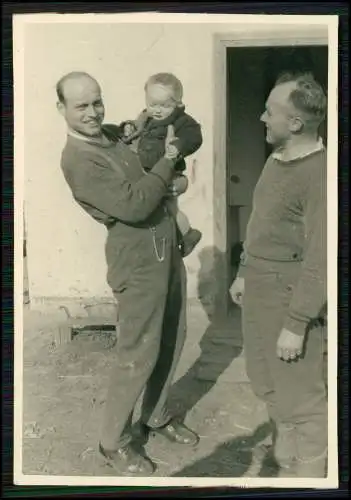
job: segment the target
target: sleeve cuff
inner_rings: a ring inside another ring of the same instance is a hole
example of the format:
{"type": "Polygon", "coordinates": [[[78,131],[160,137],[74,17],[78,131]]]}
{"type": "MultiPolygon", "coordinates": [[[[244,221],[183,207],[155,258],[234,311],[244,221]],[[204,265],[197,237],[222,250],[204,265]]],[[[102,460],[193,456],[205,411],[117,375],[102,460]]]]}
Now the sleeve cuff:
{"type": "Polygon", "coordinates": [[[151,169],[150,173],[154,174],[164,181],[164,183],[168,186],[169,184],[172,180],[174,175],[174,171],[173,167],[174,165],[174,161],[166,158],[161,158],[157,164],[151,169]]]}
{"type": "Polygon", "coordinates": [[[236,276],[236,278],[244,278],[245,270],[245,266],[242,264],[241,264],[238,269],[236,276]]]}
{"type": "Polygon", "coordinates": [[[307,328],[308,324],[304,321],[300,321],[290,317],[289,317],[285,320],[284,327],[284,328],[299,336],[304,336],[306,333],[307,328]]]}

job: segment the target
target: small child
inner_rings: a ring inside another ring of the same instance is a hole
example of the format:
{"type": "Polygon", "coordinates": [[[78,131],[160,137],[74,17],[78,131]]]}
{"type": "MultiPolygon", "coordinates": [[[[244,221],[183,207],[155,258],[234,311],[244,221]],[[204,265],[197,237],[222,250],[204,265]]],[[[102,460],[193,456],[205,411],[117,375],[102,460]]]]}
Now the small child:
{"type": "Polygon", "coordinates": [[[145,84],[146,109],[142,111],[135,121],[129,120],[119,124],[122,135],[121,139],[137,153],[143,167],[146,172],[150,171],[153,167],[165,153],[165,141],[169,124],[173,126],[175,136],[171,144],[176,147],[180,157],[175,166],[175,177],[170,188],[167,205],[171,213],[175,218],[182,237],[181,247],[183,256],[188,256],[201,239],[202,233],[196,229],[192,228],[187,217],[178,207],[178,196],[186,191],[188,184],[186,176],[182,173],[186,168],[185,158],[198,150],[202,144],[201,127],[191,116],[185,113],[185,107],[182,102],[183,92],[182,84],[174,75],[167,73],[159,73],[150,77],[145,84]]]}

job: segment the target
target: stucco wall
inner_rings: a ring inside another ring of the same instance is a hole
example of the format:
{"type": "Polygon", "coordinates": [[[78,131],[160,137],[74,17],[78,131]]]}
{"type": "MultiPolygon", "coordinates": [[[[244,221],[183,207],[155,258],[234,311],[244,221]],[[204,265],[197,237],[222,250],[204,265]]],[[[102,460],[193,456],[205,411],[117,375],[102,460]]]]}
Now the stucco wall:
{"type": "MultiPolygon", "coordinates": [[[[188,111],[203,125],[204,145],[189,161],[190,188],[181,200],[181,206],[188,214],[192,223],[203,232],[203,239],[197,251],[186,259],[189,297],[197,296],[198,273],[201,265],[202,276],[212,269],[211,253],[207,250],[213,247],[213,111],[213,34],[219,32],[247,32],[247,27],[224,24],[61,24],[30,24],[25,27],[24,74],[24,147],[25,191],[29,289],[32,301],[40,297],[84,297],[111,296],[105,280],[106,270],[104,255],[105,228],[96,223],[75,204],[66,185],[59,167],[61,151],[65,141],[65,124],[56,110],[55,83],[64,73],[74,70],[84,70],[96,77],[101,84],[106,108],[106,122],[117,122],[136,115],[143,106],[143,83],[151,73],[162,71],[174,72],[184,84],[184,100],[188,111]]],[[[272,25],[261,26],[260,30],[272,34],[272,25]]]]}

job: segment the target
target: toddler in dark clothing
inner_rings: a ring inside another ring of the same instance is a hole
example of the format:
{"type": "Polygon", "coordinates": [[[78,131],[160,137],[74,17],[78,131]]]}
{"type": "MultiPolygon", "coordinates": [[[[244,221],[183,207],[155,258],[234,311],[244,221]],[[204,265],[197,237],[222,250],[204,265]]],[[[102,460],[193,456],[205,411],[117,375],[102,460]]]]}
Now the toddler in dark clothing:
{"type": "Polygon", "coordinates": [[[179,158],[175,166],[175,177],[171,186],[167,202],[168,209],[175,218],[182,237],[182,248],[183,256],[188,255],[198,243],[203,235],[196,229],[192,228],[187,217],[178,207],[178,196],[186,191],[188,184],[187,178],[183,173],[186,169],[185,158],[198,150],[202,144],[201,126],[189,115],[185,113],[185,107],[182,103],[183,91],[182,84],[174,75],[167,73],[160,73],[150,77],[145,85],[146,109],[142,111],[136,120],[129,120],[120,124],[120,129],[122,133],[122,140],[132,148],[138,155],[145,172],[149,172],[165,153],[165,140],[170,124],[173,128],[175,136],[170,147],[175,148],[179,158]]]}

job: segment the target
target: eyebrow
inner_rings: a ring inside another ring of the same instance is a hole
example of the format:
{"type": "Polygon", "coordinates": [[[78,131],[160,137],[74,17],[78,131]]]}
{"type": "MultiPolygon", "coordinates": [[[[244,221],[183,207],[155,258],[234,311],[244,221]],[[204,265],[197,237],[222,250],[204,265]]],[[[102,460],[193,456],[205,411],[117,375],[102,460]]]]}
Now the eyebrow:
{"type": "Polygon", "coordinates": [[[164,104],[173,103],[177,101],[172,97],[167,98],[169,99],[163,100],[149,98],[148,101],[153,104],[157,103],[160,104],[164,104]]]}
{"type": "MultiPolygon", "coordinates": [[[[89,105],[91,103],[83,102],[79,102],[74,106],[77,107],[84,107],[89,105]]],[[[99,99],[95,99],[92,104],[100,103],[102,102],[102,98],[97,98],[99,99]]]]}

